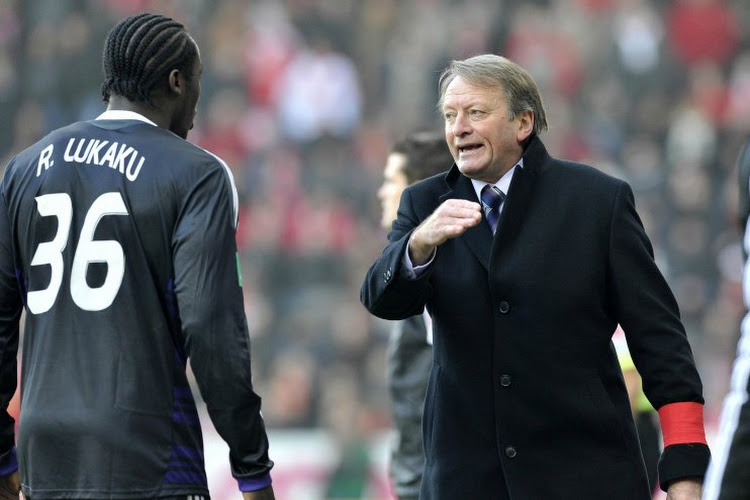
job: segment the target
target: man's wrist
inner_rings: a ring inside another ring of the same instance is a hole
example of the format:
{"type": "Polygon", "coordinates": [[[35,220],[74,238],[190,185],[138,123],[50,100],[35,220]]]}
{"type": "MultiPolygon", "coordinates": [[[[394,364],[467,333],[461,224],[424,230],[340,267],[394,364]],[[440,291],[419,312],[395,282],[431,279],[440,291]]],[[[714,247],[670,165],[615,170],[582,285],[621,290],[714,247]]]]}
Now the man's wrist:
{"type": "Polygon", "coordinates": [[[434,252],[434,247],[422,245],[415,241],[414,233],[408,242],[407,249],[409,256],[414,266],[419,266],[427,263],[430,259],[434,252]]]}

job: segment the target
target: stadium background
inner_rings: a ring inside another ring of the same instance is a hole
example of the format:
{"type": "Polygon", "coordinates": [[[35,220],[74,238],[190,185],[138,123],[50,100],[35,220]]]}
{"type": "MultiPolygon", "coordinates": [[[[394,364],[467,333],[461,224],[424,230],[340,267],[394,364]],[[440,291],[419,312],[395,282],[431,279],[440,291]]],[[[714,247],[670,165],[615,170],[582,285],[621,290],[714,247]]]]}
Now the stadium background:
{"type": "MultiPolygon", "coordinates": [[[[466,2],[455,0],[0,0],[0,157],[4,161],[54,128],[74,120],[94,118],[102,109],[100,55],[104,33],[121,17],[143,9],[164,13],[185,23],[200,45],[205,68],[199,112],[190,140],[222,156],[232,166],[241,199],[240,244],[247,313],[253,339],[254,377],[269,427],[277,498],[299,500],[326,498],[388,498],[385,471],[389,418],[383,366],[388,323],[369,317],[357,298],[364,271],[385,243],[375,192],[380,183],[384,160],[392,141],[415,129],[441,127],[435,109],[437,76],[448,60],[485,52],[502,53],[528,68],[540,84],[551,126],[543,138],[552,154],[589,163],[628,180],[635,190],[637,206],[654,244],[657,260],[677,296],[705,386],[707,421],[713,430],[726,388],[743,311],[735,159],[750,131],[750,5],[744,0],[490,0],[466,2]]],[[[224,447],[206,421],[206,442],[212,493],[217,500],[240,499],[228,470],[224,447]]]]}

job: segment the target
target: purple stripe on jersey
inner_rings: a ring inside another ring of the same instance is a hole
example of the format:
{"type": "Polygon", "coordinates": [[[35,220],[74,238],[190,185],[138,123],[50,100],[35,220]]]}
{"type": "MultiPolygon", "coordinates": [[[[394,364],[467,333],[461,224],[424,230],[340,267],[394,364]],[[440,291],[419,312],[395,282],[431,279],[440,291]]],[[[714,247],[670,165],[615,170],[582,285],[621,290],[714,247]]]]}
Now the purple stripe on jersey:
{"type": "Polygon", "coordinates": [[[194,401],[192,392],[189,387],[175,387],[173,390],[173,397],[176,399],[189,399],[190,401],[194,401]]]}
{"type": "Polygon", "coordinates": [[[199,417],[195,414],[187,414],[183,412],[177,411],[172,411],[172,421],[176,423],[192,425],[200,426],[200,422],[199,417]]]}
{"type": "Polygon", "coordinates": [[[189,413],[195,413],[195,403],[192,401],[173,401],[173,408],[176,410],[188,410],[189,413]]]}
{"type": "Polygon", "coordinates": [[[237,480],[240,491],[244,492],[248,492],[255,491],[262,489],[272,484],[270,473],[266,473],[265,475],[254,478],[237,478],[237,480]]]}
{"type": "Polygon", "coordinates": [[[186,360],[183,353],[179,350],[176,347],[173,353],[173,359],[176,364],[184,368],[186,365],[186,360]]]}
{"type": "Polygon", "coordinates": [[[203,451],[189,446],[173,446],[168,466],[169,469],[166,474],[164,480],[165,483],[196,484],[207,486],[207,481],[203,461],[203,451]]]}
{"type": "Polygon", "coordinates": [[[22,294],[25,296],[28,288],[28,280],[24,277],[23,270],[21,269],[16,269],[15,272],[16,278],[22,288],[22,294]]]}
{"type": "Polygon", "coordinates": [[[167,468],[174,470],[191,470],[199,472],[203,469],[195,465],[184,459],[178,459],[174,458],[168,461],[167,468]]]}
{"type": "Polygon", "coordinates": [[[186,446],[173,446],[171,456],[172,459],[178,458],[182,458],[194,460],[197,459],[202,462],[204,456],[202,450],[186,446]]]}
{"type": "Polygon", "coordinates": [[[181,470],[171,470],[166,473],[164,480],[164,483],[169,484],[188,484],[199,485],[207,487],[207,479],[204,472],[200,472],[181,470]]]}
{"type": "Polygon", "coordinates": [[[14,446],[6,455],[0,463],[0,476],[5,476],[10,474],[18,469],[18,463],[17,458],[16,447],[14,446]]]}
{"type": "Polygon", "coordinates": [[[166,289],[165,302],[166,308],[170,319],[174,320],[179,318],[179,312],[176,301],[175,292],[175,285],[174,280],[170,278],[167,283],[166,289]]]}

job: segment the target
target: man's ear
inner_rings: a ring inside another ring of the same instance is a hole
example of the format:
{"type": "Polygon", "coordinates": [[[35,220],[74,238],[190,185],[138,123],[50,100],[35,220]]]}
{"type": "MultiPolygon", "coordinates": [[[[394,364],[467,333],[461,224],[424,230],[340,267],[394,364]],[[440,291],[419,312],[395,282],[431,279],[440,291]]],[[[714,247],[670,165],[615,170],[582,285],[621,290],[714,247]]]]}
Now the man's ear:
{"type": "Polygon", "coordinates": [[[517,140],[520,144],[527,139],[532,133],[534,128],[534,116],[533,111],[524,111],[517,115],[518,126],[517,131],[517,140]]]}
{"type": "Polygon", "coordinates": [[[184,88],[184,75],[178,69],[174,69],[169,72],[168,79],[168,86],[170,93],[173,93],[177,95],[181,95],[184,88]]]}

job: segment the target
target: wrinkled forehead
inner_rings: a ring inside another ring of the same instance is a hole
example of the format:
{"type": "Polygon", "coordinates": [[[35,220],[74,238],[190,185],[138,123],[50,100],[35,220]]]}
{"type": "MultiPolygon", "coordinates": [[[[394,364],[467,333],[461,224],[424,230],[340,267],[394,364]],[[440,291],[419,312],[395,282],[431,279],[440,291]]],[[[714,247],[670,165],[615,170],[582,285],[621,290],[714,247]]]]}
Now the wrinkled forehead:
{"type": "Polygon", "coordinates": [[[441,100],[441,110],[449,109],[481,104],[496,107],[505,103],[505,94],[503,89],[499,84],[493,83],[472,82],[458,76],[449,83],[441,100]]]}

